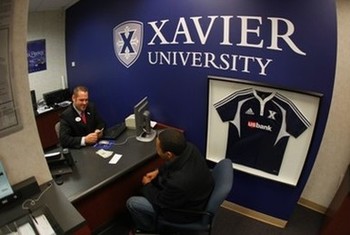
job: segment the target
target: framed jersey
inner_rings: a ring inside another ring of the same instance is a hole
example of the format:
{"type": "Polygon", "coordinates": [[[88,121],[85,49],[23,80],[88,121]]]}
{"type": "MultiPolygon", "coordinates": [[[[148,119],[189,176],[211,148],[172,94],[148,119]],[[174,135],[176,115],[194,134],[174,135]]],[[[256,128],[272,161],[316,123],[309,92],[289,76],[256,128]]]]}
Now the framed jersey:
{"type": "Polygon", "coordinates": [[[286,90],[266,85],[233,79],[214,77],[209,77],[207,144],[206,155],[207,159],[217,162],[223,158],[230,158],[235,169],[251,174],[292,185],[296,185],[303,167],[310,146],[317,117],[321,95],[316,93],[286,90]]]}

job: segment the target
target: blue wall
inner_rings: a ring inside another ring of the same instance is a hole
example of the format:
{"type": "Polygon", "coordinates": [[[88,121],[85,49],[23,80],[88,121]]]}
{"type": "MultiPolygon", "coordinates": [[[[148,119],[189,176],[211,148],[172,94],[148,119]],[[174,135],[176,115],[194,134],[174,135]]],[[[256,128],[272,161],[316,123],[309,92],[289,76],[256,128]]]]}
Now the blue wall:
{"type": "Polygon", "coordinates": [[[275,217],[288,220],[308,178],[315,160],[326,124],[333,88],[336,58],[336,19],[335,2],[331,0],[286,1],[268,0],[218,0],[214,1],[202,0],[187,0],[169,1],[155,0],[143,1],[139,0],[119,1],[107,0],[103,1],[85,0],[77,3],[66,11],[66,38],[68,77],[69,87],[84,84],[90,88],[90,97],[97,105],[101,114],[109,125],[123,121],[133,110],[133,106],[144,96],[148,95],[153,119],[185,130],[188,139],[198,145],[204,155],[206,142],[208,83],[208,75],[229,77],[299,90],[313,91],[323,94],[313,140],[300,178],[296,187],[256,177],[236,170],[234,188],[228,199],[236,203],[275,217]],[[130,20],[135,20],[143,23],[143,42],[138,59],[127,69],[117,58],[114,51],[113,30],[117,25],[130,20]],[[198,60],[183,62],[179,56],[175,64],[173,59],[169,64],[156,59],[157,53],[180,52],[192,59],[194,55],[198,60]],[[273,44],[272,31],[272,22],[278,22],[278,35],[286,34],[287,29],[295,31],[288,37],[291,42],[278,38],[278,48],[270,49],[273,44]],[[206,43],[201,43],[192,17],[203,17],[198,20],[204,33],[214,18],[206,43]],[[244,18],[248,18],[247,46],[240,46],[242,24],[244,18]],[[166,44],[161,38],[156,36],[155,27],[159,30],[166,41],[178,43],[166,44]],[[265,63],[271,60],[263,72],[259,65],[259,59],[265,63]],[[207,62],[206,56],[215,56],[213,63],[207,62]],[[226,28],[224,21],[225,16],[231,16],[226,28]],[[230,41],[231,45],[222,45],[224,38],[230,41]],[[72,60],[76,63],[75,67],[70,67],[72,60]],[[168,20],[161,28],[162,20],[168,20]],[[233,56],[237,59],[234,68],[233,56]],[[227,32],[229,37],[222,36],[227,32]]]}

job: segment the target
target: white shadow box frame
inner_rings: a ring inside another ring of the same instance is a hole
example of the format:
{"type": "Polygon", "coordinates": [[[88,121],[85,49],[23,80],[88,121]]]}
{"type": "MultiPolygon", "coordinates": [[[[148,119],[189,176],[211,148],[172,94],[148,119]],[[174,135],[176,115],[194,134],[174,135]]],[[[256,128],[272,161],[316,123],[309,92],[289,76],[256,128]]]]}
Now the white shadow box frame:
{"type": "Polygon", "coordinates": [[[274,87],[264,84],[250,82],[236,79],[220,77],[209,76],[208,81],[208,112],[207,131],[206,158],[211,161],[217,162],[224,158],[226,154],[227,141],[228,137],[228,122],[223,122],[220,117],[214,105],[215,104],[237,91],[249,88],[264,92],[277,92],[290,100],[306,118],[309,121],[310,125],[301,135],[296,138],[290,135],[284,154],[280,169],[277,175],[249,166],[233,162],[233,168],[240,171],[257,176],[295,186],[297,183],[305,162],[313,136],[314,130],[318,115],[319,106],[322,95],[318,93],[301,91],[297,91],[274,87]]]}

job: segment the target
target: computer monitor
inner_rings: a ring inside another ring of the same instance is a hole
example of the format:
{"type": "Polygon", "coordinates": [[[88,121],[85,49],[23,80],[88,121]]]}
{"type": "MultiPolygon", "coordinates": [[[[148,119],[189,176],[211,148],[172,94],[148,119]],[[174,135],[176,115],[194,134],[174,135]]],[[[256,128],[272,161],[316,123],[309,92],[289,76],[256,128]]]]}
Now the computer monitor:
{"type": "Polygon", "coordinates": [[[7,197],[13,194],[14,193],[12,188],[9,182],[4,168],[0,160],[0,206],[7,203],[7,197]]]}
{"type": "Polygon", "coordinates": [[[43,97],[45,101],[47,106],[49,106],[53,107],[58,104],[64,101],[70,100],[70,92],[68,88],[64,89],[60,89],[49,92],[43,94],[43,97]]]}
{"type": "Polygon", "coordinates": [[[34,112],[35,111],[37,111],[37,103],[35,90],[32,90],[30,91],[31,95],[31,99],[34,112]]]}
{"type": "Polygon", "coordinates": [[[136,131],[136,139],[142,142],[148,142],[152,141],[155,137],[156,135],[156,131],[151,128],[150,111],[149,113],[148,106],[148,101],[147,97],[144,97],[139,103],[134,106],[135,123],[136,131]]]}

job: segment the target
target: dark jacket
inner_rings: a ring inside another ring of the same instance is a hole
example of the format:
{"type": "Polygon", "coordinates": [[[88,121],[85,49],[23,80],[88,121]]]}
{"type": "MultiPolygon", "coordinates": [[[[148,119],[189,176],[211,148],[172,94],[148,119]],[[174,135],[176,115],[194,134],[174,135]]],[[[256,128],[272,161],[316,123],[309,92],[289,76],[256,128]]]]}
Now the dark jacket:
{"type": "Polygon", "coordinates": [[[203,210],[205,207],[214,185],[213,177],[207,166],[204,158],[193,144],[187,143],[187,147],[181,155],[177,156],[172,160],[164,164],[159,170],[158,176],[150,183],[145,185],[142,189],[142,193],[151,203],[156,211],[162,214],[167,220],[177,222],[190,222],[199,218],[197,217],[180,215],[165,209],[168,208],[196,210],[203,210]]]}
{"type": "Polygon", "coordinates": [[[81,148],[81,138],[93,132],[97,129],[104,128],[105,124],[98,114],[93,104],[89,103],[86,110],[86,118],[87,122],[85,125],[82,121],[78,112],[74,108],[72,104],[61,114],[60,119],[60,127],[59,136],[60,142],[62,147],[67,148],[81,148]]]}

